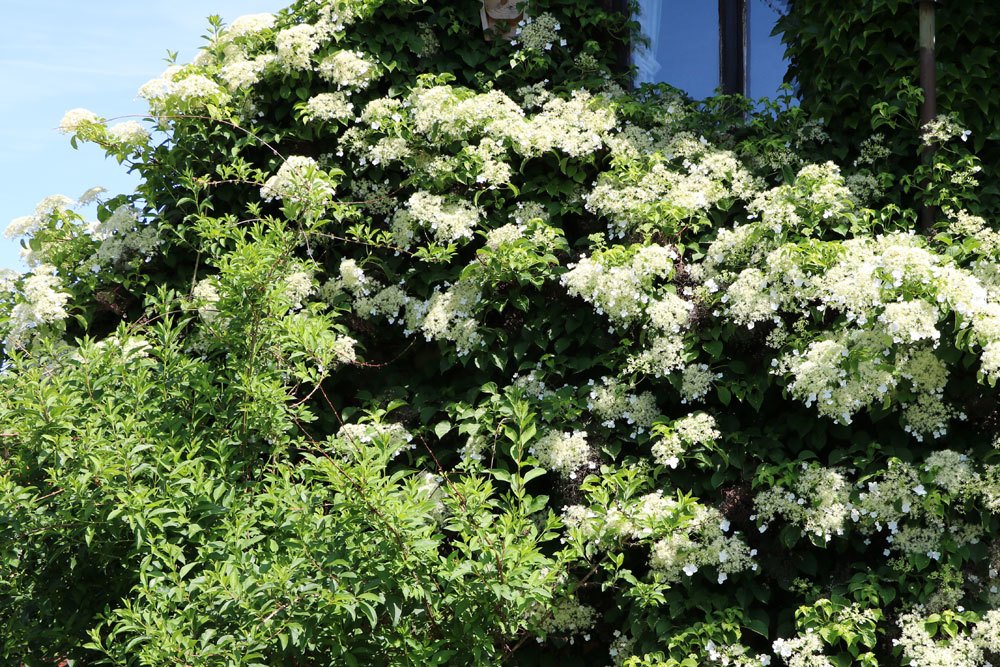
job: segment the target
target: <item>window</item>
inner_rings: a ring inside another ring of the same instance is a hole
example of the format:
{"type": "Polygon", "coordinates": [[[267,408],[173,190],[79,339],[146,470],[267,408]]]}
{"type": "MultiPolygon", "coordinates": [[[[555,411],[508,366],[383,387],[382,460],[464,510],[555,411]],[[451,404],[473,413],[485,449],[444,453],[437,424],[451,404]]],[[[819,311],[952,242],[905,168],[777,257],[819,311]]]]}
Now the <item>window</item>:
{"type": "Polygon", "coordinates": [[[637,68],[636,84],[665,82],[684,90],[697,100],[712,95],[719,88],[725,93],[741,93],[752,97],[775,96],[787,70],[779,37],[770,35],[788,0],[638,0],[638,18],[649,45],[633,48],[632,59],[637,68]]]}

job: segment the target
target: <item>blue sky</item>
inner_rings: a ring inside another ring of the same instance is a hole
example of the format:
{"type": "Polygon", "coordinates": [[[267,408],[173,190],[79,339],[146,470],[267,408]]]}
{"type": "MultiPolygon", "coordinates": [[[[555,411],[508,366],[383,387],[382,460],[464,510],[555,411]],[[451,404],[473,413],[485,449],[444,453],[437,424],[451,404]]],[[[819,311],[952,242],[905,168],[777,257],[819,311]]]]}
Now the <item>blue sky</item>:
{"type": "MultiPolygon", "coordinates": [[[[3,3],[4,38],[0,42],[0,148],[0,232],[12,218],[31,213],[39,199],[52,194],[63,194],[75,198],[91,187],[99,185],[114,193],[130,190],[136,180],[113,160],[105,160],[101,151],[92,145],[73,150],[66,136],[55,130],[66,109],[86,107],[107,118],[145,113],[145,104],[135,98],[138,87],[164,70],[167,49],[180,52],[180,61],[188,61],[194,56],[207,26],[206,15],[218,14],[228,21],[245,14],[277,10],[288,4],[282,0],[143,0],[137,3],[120,0],[9,0],[3,3]]],[[[19,260],[17,242],[0,237],[0,268],[24,269],[19,260]]]]}

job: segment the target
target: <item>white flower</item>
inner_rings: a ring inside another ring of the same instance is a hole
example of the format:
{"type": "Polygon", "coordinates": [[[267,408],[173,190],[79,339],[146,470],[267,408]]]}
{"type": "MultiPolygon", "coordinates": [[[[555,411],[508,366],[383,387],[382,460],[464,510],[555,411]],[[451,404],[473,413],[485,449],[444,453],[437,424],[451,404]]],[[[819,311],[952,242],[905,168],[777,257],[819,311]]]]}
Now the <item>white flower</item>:
{"type": "Polygon", "coordinates": [[[279,31],[276,37],[276,44],[278,60],[286,70],[303,70],[310,69],[312,64],[311,59],[312,54],[319,48],[320,44],[315,26],[304,23],[279,31]]]}
{"type": "Polygon", "coordinates": [[[59,125],[59,131],[65,134],[71,134],[76,133],[88,126],[104,124],[102,120],[95,112],[82,108],[75,108],[66,112],[59,125]]]}
{"type": "Polygon", "coordinates": [[[302,156],[290,156],[279,168],[276,174],[267,180],[261,189],[261,197],[268,201],[281,199],[288,203],[296,203],[325,207],[333,198],[335,191],[331,182],[327,175],[313,158],[302,156]]]}
{"type": "Polygon", "coordinates": [[[271,29],[275,26],[276,18],[274,14],[268,13],[256,13],[258,14],[243,15],[233,20],[231,24],[227,27],[224,33],[226,37],[231,38],[241,37],[271,29]]]}
{"type": "Polygon", "coordinates": [[[591,451],[587,441],[587,433],[582,431],[562,432],[553,430],[548,432],[536,441],[529,450],[538,460],[540,465],[545,468],[556,471],[564,477],[572,478],[574,472],[585,464],[591,456],[591,451]]]}
{"type": "Polygon", "coordinates": [[[131,120],[119,123],[108,128],[108,139],[115,143],[130,147],[138,147],[146,144],[150,137],[148,130],[138,121],[131,120]]]}
{"type": "Polygon", "coordinates": [[[339,92],[323,93],[313,97],[306,103],[305,114],[307,118],[327,121],[342,120],[352,117],[354,108],[346,94],[339,92]]]}
{"type": "Polygon", "coordinates": [[[329,55],[320,62],[317,68],[319,75],[324,79],[337,85],[338,88],[366,88],[376,74],[374,63],[367,59],[365,55],[359,51],[340,50],[329,55]]]}

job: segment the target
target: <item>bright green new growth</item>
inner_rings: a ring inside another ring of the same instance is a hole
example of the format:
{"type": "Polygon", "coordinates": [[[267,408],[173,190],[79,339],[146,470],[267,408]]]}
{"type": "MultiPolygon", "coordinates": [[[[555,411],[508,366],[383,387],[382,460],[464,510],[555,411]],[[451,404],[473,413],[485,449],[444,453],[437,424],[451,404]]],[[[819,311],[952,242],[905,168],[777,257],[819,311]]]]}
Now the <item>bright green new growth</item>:
{"type": "Polygon", "coordinates": [[[86,109],[69,112],[60,127],[76,141],[93,141],[144,176],[137,193],[100,199],[99,220],[87,223],[67,197],[51,197],[7,230],[24,238],[30,273],[1,276],[0,315],[6,361],[0,382],[0,656],[15,664],[215,665],[592,664],[653,665],[981,665],[1000,649],[1000,547],[993,541],[1000,501],[993,385],[1000,376],[1000,237],[973,208],[980,165],[957,118],[944,118],[928,131],[935,159],[907,176],[942,213],[933,235],[916,235],[914,211],[895,204],[892,155],[874,135],[851,165],[835,164],[822,123],[777,103],[753,114],[745,100],[715,98],[697,106],[666,87],[626,91],[616,54],[631,29],[622,15],[575,0],[536,0],[516,40],[482,40],[477,1],[341,0],[297,3],[277,16],[246,16],[227,27],[213,19],[209,43],[193,64],[171,67],[139,92],[151,103],[148,122],[113,125],[86,109]]]}

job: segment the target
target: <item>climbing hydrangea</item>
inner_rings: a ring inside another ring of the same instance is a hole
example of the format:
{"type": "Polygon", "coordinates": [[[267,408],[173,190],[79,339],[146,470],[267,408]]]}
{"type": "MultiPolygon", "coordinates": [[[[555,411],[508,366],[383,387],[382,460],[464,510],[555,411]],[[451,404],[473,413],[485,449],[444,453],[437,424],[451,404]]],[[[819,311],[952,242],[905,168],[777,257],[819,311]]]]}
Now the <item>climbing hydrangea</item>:
{"type": "Polygon", "coordinates": [[[695,104],[667,86],[637,87],[609,67],[629,30],[627,18],[568,1],[533,7],[483,4],[487,26],[497,12],[522,13],[520,24],[468,39],[475,12],[400,0],[300,0],[286,11],[211,22],[204,50],[141,87],[151,121],[108,122],[96,112],[71,109],[58,128],[74,141],[92,142],[144,178],[136,193],[49,197],[7,227],[30,271],[0,273],[0,329],[4,346],[0,398],[0,579],[12,592],[0,597],[1,637],[14,654],[131,664],[202,664],[207,656],[244,655],[263,663],[396,663],[594,662],[606,651],[616,664],[794,665],[983,664],[998,650],[1000,472],[994,387],[1000,380],[1000,234],[974,188],[980,168],[960,119],[944,117],[925,126],[922,140],[936,147],[911,175],[880,173],[907,128],[834,149],[824,121],[776,104],[760,114],[736,99],[695,104]],[[934,228],[913,230],[918,202],[935,205],[934,228]],[[28,622],[59,638],[34,642],[28,622]]]}

